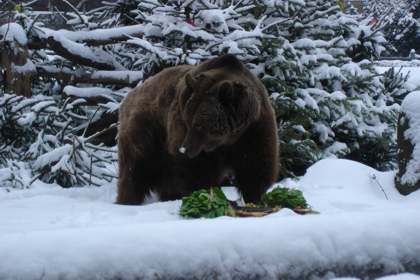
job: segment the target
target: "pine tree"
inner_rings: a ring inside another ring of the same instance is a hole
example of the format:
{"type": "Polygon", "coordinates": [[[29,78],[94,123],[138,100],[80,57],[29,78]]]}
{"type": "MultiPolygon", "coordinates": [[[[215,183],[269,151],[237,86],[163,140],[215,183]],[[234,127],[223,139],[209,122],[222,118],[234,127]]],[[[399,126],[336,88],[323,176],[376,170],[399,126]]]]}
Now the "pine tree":
{"type": "Polygon", "coordinates": [[[420,53],[420,46],[419,48],[420,38],[419,33],[420,25],[418,21],[418,11],[420,3],[419,0],[405,0],[401,1],[391,0],[377,0],[366,3],[364,13],[366,16],[375,18],[377,28],[383,30],[385,36],[389,43],[394,48],[390,48],[391,53],[403,56],[408,56],[411,49],[413,49],[420,53]]]}
{"type": "MultiPolygon", "coordinates": [[[[284,174],[301,174],[311,163],[325,156],[348,156],[376,166],[374,154],[366,150],[359,152],[360,148],[371,143],[383,142],[393,145],[393,122],[395,114],[395,107],[390,106],[384,87],[368,60],[379,54],[383,49],[384,38],[379,33],[341,13],[335,1],[308,1],[304,2],[238,1],[232,5],[230,1],[190,1],[183,3],[176,1],[168,1],[163,5],[157,1],[139,2],[136,18],[145,21],[145,37],[130,41],[151,54],[143,64],[154,70],[170,65],[182,63],[196,63],[209,57],[225,52],[237,54],[265,83],[274,101],[279,122],[284,174]],[[367,153],[372,156],[362,158],[367,153]]],[[[389,149],[387,145],[381,145],[382,150],[389,149]]]]}
{"type": "MultiPolygon", "coordinates": [[[[62,109],[68,96],[87,102],[77,107],[78,113],[70,115],[60,109],[70,122],[73,130],[65,130],[65,141],[56,141],[46,149],[37,148],[46,134],[39,130],[34,136],[19,147],[32,157],[18,160],[27,160],[34,174],[49,182],[54,181],[66,186],[88,184],[95,169],[99,179],[105,163],[112,162],[104,157],[96,158],[93,152],[103,148],[86,143],[99,127],[90,125],[105,120],[116,123],[115,117],[121,98],[132,86],[168,66],[180,64],[195,64],[223,53],[235,54],[264,82],[276,109],[281,149],[282,175],[300,175],[316,160],[331,156],[352,158],[382,169],[388,168],[392,161],[391,148],[395,145],[394,133],[395,117],[398,107],[391,93],[398,92],[398,84],[378,75],[373,69],[371,60],[383,50],[384,39],[380,32],[374,31],[364,22],[341,12],[335,0],[278,1],[258,0],[243,0],[231,1],[217,0],[161,1],[120,0],[93,11],[73,13],[67,22],[75,31],[57,32],[34,21],[30,14],[20,15],[28,34],[28,48],[32,48],[29,59],[36,65],[37,75],[44,77],[33,84],[33,92],[54,97],[57,101],[52,106],[62,109]],[[41,160],[47,153],[59,154],[67,160],[41,160]],[[55,54],[54,59],[43,50],[35,48],[47,42],[45,48],[55,54]],[[63,169],[68,175],[65,180],[60,180],[63,169]],[[90,162],[97,164],[95,168],[89,168],[90,162]],[[108,86],[98,87],[102,82],[108,86]]],[[[49,113],[43,118],[62,118],[60,114],[48,117],[49,113]]],[[[53,136],[59,138],[61,130],[55,130],[53,136]]],[[[5,112],[6,120],[10,118],[10,112],[5,112]]],[[[14,122],[4,121],[4,127],[14,122]]]]}

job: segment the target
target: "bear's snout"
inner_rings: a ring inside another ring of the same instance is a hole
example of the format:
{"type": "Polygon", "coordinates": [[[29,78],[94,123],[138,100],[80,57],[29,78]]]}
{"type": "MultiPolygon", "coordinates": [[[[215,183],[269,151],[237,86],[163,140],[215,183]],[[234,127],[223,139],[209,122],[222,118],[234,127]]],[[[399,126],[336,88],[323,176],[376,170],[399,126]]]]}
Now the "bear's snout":
{"type": "Polygon", "coordinates": [[[179,150],[181,154],[186,154],[189,159],[193,158],[200,154],[203,149],[202,140],[203,140],[203,136],[198,134],[199,133],[192,132],[190,131],[186,136],[182,145],[179,150]]]}
{"type": "Polygon", "coordinates": [[[183,154],[186,154],[187,157],[191,159],[194,158],[200,154],[202,150],[197,148],[195,149],[189,149],[183,146],[180,148],[180,152],[183,154]]]}

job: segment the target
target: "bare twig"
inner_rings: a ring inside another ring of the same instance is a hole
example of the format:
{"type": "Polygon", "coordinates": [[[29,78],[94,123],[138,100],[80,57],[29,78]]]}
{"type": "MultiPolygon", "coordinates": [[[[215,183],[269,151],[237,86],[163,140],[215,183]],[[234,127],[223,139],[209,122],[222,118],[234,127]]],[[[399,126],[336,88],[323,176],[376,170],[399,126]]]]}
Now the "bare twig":
{"type": "Polygon", "coordinates": [[[80,13],[77,8],[73,6],[70,2],[66,0],[62,0],[63,3],[67,4],[80,19],[83,24],[87,27],[89,27],[88,23],[85,20],[80,13]]]}
{"type": "Polygon", "coordinates": [[[33,27],[37,21],[40,17],[41,14],[38,14],[32,22],[28,29],[27,34],[28,35],[29,35],[33,27]]]}
{"type": "Polygon", "coordinates": [[[377,179],[375,174],[373,172],[370,176],[371,180],[375,182],[379,187],[384,194],[386,199],[389,200],[389,199],[385,191],[382,186],[377,179]]]}
{"type": "Polygon", "coordinates": [[[88,123],[83,132],[82,137],[84,137],[88,128],[91,124],[93,119],[97,113],[100,109],[99,105],[98,107],[92,115],[91,118],[90,118],[88,123]]]}
{"type": "Polygon", "coordinates": [[[94,134],[86,138],[86,141],[89,141],[105,133],[107,133],[107,132],[112,130],[113,129],[117,128],[119,125],[119,123],[113,123],[115,124],[111,124],[108,128],[104,129],[101,131],[97,132],[94,134]]]}

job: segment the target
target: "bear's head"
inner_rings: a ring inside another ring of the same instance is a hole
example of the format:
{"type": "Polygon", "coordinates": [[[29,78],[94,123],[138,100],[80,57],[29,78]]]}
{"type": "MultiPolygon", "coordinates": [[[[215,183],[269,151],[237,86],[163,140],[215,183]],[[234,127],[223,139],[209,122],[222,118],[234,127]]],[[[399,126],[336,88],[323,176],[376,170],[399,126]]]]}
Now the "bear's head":
{"type": "Polygon", "coordinates": [[[169,148],[170,154],[184,153],[190,158],[194,158],[202,152],[211,152],[222,146],[233,144],[253,121],[259,116],[260,108],[260,102],[258,94],[255,93],[252,87],[248,86],[240,79],[240,75],[233,75],[230,73],[226,73],[226,69],[220,68],[208,70],[200,73],[187,73],[184,78],[183,84],[177,96],[177,116],[172,120],[173,125],[169,127],[168,134],[168,138],[173,140],[169,148]]]}

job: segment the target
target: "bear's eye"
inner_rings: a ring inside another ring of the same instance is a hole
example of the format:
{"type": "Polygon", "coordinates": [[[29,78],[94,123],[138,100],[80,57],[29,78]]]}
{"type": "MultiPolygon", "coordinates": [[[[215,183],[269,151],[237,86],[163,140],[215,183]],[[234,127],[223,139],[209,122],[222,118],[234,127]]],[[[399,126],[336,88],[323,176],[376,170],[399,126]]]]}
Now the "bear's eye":
{"type": "Polygon", "coordinates": [[[188,90],[184,91],[181,95],[180,102],[180,104],[183,109],[186,105],[187,101],[191,98],[192,94],[192,91],[188,90]]]}

